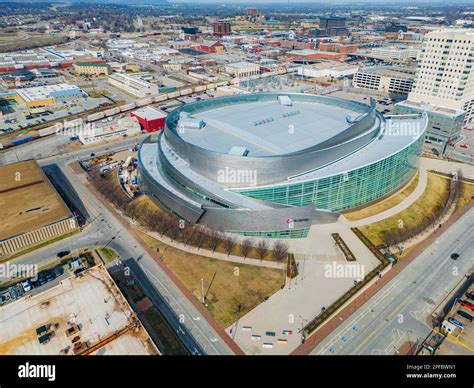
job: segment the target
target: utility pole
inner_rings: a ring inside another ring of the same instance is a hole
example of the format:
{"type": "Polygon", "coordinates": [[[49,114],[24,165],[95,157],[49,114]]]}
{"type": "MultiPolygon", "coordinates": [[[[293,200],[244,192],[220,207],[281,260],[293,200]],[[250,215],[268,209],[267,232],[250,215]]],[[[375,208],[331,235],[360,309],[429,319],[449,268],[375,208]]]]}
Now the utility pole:
{"type": "Polygon", "coordinates": [[[201,278],[201,284],[202,298],[202,302],[204,305],[205,301],[204,286],[204,280],[205,279],[201,278]]]}

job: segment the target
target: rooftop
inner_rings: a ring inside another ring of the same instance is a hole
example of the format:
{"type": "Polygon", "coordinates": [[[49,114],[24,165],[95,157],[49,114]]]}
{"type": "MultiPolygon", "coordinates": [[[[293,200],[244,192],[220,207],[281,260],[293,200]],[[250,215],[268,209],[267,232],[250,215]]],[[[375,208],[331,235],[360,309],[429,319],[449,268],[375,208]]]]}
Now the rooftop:
{"type": "Polygon", "coordinates": [[[396,104],[396,106],[404,106],[422,110],[429,112],[436,113],[452,117],[453,118],[460,115],[464,114],[464,111],[430,104],[424,102],[411,100],[408,99],[403,101],[396,104]]]}
{"type": "Polygon", "coordinates": [[[81,90],[75,85],[64,83],[60,84],[50,84],[42,86],[22,89],[17,89],[16,92],[23,100],[28,101],[34,101],[48,98],[52,97],[52,93],[71,90],[81,90]]]}
{"type": "Polygon", "coordinates": [[[70,217],[70,212],[35,161],[31,160],[23,162],[0,166],[0,175],[2,179],[0,182],[0,213],[2,216],[2,221],[0,224],[0,240],[2,240],[23,233],[31,231],[50,224],[70,217]]]}
{"type": "Polygon", "coordinates": [[[415,78],[415,69],[401,69],[394,67],[374,66],[376,67],[370,67],[360,71],[362,73],[367,73],[376,74],[382,76],[391,77],[395,78],[411,80],[415,78]]]}
{"type": "Polygon", "coordinates": [[[225,66],[239,69],[246,69],[244,68],[259,66],[259,65],[254,63],[243,61],[241,62],[240,62],[228,64],[225,66]]]}
{"type": "Polygon", "coordinates": [[[248,156],[266,156],[286,154],[301,150],[322,142],[345,130],[350,125],[346,119],[349,114],[352,118],[358,117],[361,113],[344,107],[314,102],[293,101],[291,106],[281,105],[276,101],[260,101],[230,105],[193,114],[193,119],[204,120],[206,126],[201,129],[189,129],[179,134],[184,140],[203,148],[227,154],[233,147],[246,147],[249,151],[248,156]]]}
{"type": "MultiPolygon", "coordinates": [[[[322,52],[318,50],[307,49],[303,49],[301,50],[297,50],[289,51],[288,54],[293,55],[312,55],[317,54],[322,52]]],[[[333,52],[332,54],[334,54],[333,52]]]]}
{"type": "Polygon", "coordinates": [[[333,61],[323,61],[321,62],[320,62],[308,65],[305,65],[305,68],[308,69],[323,70],[327,69],[335,71],[351,70],[356,69],[359,67],[356,65],[352,65],[344,63],[333,61]]]}
{"type": "Polygon", "coordinates": [[[98,63],[80,62],[76,62],[75,65],[79,67],[90,67],[88,66],[97,67],[108,67],[108,65],[103,63],[98,63]]]}
{"type": "Polygon", "coordinates": [[[80,354],[134,355],[158,354],[158,351],[133,311],[103,266],[99,265],[83,272],[81,277],[68,277],[56,286],[30,297],[24,297],[6,305],[0,307],[0,354],[17,355],[48,355],[73,354],[72,338],[79,336],[79,341],[89,346],[80,354]],[[36,330],[46,324],[48,331],[51,335],[49,342],[40,344],[36,330]],[[65,331],[71,327],[78,328],[77,332],[68,336],[65,331]]]}
{"type": "Polygon", "coordinates": [[[166,117],[166,114],[152,107],[147,106],[136,110],[132,112],[135,115],[141,118],[148,120],[153,120],[160,119],[166,117]]]}

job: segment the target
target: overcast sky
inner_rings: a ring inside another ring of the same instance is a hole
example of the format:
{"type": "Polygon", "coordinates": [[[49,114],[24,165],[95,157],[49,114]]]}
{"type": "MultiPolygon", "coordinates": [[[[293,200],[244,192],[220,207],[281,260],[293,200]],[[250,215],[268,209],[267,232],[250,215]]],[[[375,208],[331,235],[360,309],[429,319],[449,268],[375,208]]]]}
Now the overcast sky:
{"type": "MultiPolygon", "coordinates": [[[[415,4],[418,3],[439,3],[443,2],[447,4],[458,3],[463,3],[468,4],[471,2],[468,0],[260,0],[256,1],[248,0],[179,0],[179,2],[191,2],[195,3],[197,2],[208,3],[231,4],[252,4],[257,7],[261,3],[321,3],[329,5],[345,4],[350,3],[398,3],[396,2],[407,4],[411,3],[415,4]]],[[[168,2],[172,2],[175,0],[168,0],[168,2]]]]}

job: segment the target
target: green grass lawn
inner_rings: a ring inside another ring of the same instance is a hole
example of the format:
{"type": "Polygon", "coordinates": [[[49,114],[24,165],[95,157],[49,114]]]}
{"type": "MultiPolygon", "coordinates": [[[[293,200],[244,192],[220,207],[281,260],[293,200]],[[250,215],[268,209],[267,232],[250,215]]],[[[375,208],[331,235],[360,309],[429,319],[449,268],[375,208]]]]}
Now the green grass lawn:
{"type": "Polygon", "coordinates": [[[112,249],[107,247],[105,248],[100,248],[99,250],[100,254],[104,260],[107,265],[118,257],[117,253],[112,249]]]}

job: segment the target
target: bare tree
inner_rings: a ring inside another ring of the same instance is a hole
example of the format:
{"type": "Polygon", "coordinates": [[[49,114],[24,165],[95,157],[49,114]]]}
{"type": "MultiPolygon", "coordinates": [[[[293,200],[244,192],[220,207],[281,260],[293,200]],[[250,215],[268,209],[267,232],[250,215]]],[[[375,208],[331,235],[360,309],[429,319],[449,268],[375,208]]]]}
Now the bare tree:
{"type": "Polygon", "coordinates": [[[202,229],[203,228],[198,226],[195,231],[194,234],[194,241],[196,245],[199,249],[207,242],[208,236],[202,229]]]}
{"type": "Polygon", "coordinates": [[[148,223],[150,230],[154,231],[158,231],[161,227],[164,221],[163,214],[157,211],[152,211],[154,212],[150,212],[148,223]]]}
{"type": "Polygon", "coordinates": [[[211,248],[214,253],[217,248],[219,244],[221,239],[221,235],[218,231],[214,230],[211,230],[208,234],[208,243],[210,250],[211,248]]]}
{"type": "Polygon", "coordinates": [[[168,221],[168,228],[166,232],[166,234],[170,239],[174,240],[178,237],[179,233],[179,229],[178,224],[176,220],[170,218],[168,221]]]}
{"type": "Polygon", "coordinates": [[[280,261],[287,257],[288,251],[289,250],[288,245],[284,243],[281,241],[276,241],[273,245],[272,254],[273,258],[277,261],[280,261]]]}
{"type": "Polygon", "coordinates": [[[225,244],[225,249],[228,256],[232,253],[233,250],[236,245],[236,238],[233,236],[229,236],[231,235],[227,236],[226,235],[225,244]]]}
{"type": "Polygon", "coordinates": [[[186,245],[188,244],[188,242],[192,240],[194,232],[194,228],[189,224],[188,223],[184,223],[183,227],[180,227],[179,231],[180,233],[179,234],[182,242],[186,245]]]}
{"type": "Polygon", "coordinates": [[[144,225],[148,227],[150,230],[154,230],[153,225],[154,223],[153,216],[152,212],[143,212],[140,216],[140,217],[139,221],[144,225]]]}
{"type": "Polygon", "coordinates": [[[159,233],[162,237],[165,234],[169,226],[168,221],[168,217],[165,215],[163,215],[157,219],[156,222],[155,227],[155,231],[159,233]]]}
{"type": "Polygon", "coordinates": [[[135,200],[128,204],[128,205],[126,209],[125,208],[125,213],[126,215],[134,220],[136,220],[138,215],[140,211],[138,204],[139,203],[135,200]]]}
{"type": "Polygon", "coordinates": [[[252,249],[251,239],[245,239],[241,241],[239,247],[242,254],[244,258],[246,258],[252,249]]]}
{"type": "Polygon", "coordinates": [[[257,244],[256,250],[258,258],[261,260],[263,260],[268,254],[268,247],[269,247],[268,243],[266,239],[261,239],[257,244]]]}

